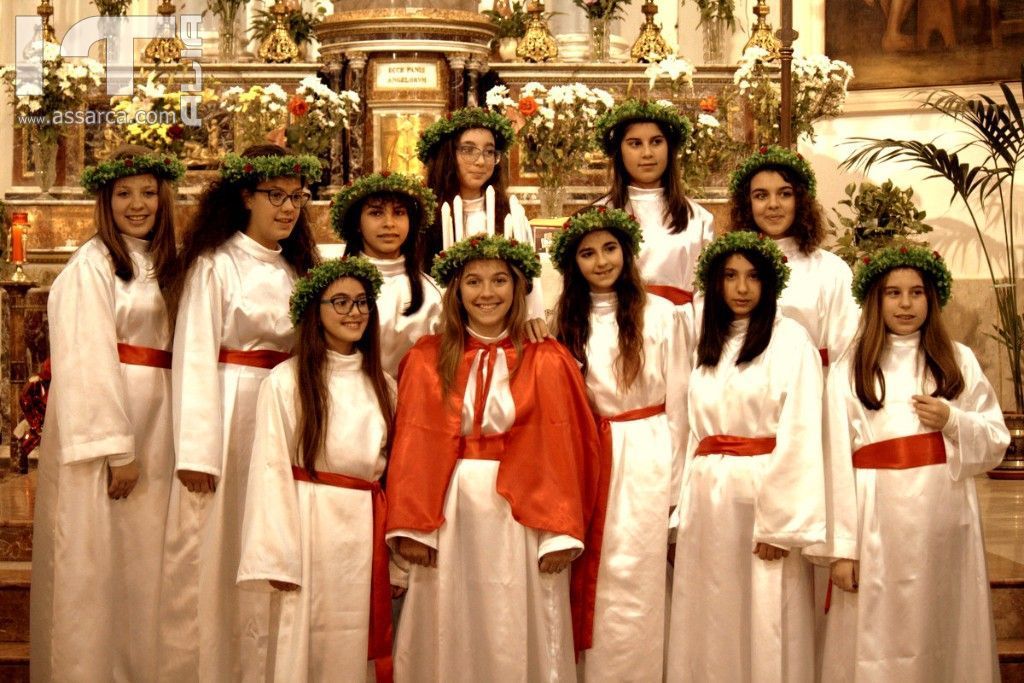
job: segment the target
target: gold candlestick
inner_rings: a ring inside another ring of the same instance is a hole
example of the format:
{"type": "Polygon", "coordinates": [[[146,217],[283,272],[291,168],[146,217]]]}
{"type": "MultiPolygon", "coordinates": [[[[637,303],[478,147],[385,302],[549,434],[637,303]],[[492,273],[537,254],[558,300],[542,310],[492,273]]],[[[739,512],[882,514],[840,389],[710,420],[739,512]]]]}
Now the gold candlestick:
{"type": "Polygon", "coordinates": [[[54,29],[51,23],[52,16],[54,12],[53,6],[51,0],[41,0],[37,8],[37,15],[43,18],[42,37],[44,42],[55,43],[57,42],[54,29]]]}
{"type": "Polygon", "coordinates": [[[275,17],[275,27],[271,34],[264,39],[258,50],[258,57],[267,63],[285,63],[293,61],[299,54],[298,47],[287,30],[287,19],[291,11],[281,0],[276,0],[271,10],[275,17]]]}
{"type": "MultiPolygon", "coordinates": [[[[154,39],[147,47],[144,53],[144,58],[156,64],[180,63],[181,53],[185,46],[178,36],[172,35],[154,39]]],[[[157,10],[162,17],[169,18],[175,14],[176,9],[171,0],[163,0],[157,10]]]]}
{"type": "Polygon", "coordinates": [[[648,1],[642,6],[641,11],[646,17],[640,33],[631,50],[631,58],[638,62],[658,62],[671,54],[671,50],[662,35],[660,27],[653,22],[658,10],[657,6],[653,1],[648,1]]]}
{"type": "Polygon", "coordinates": [[[530,0],[527,10],[529,16],[526,33],[517,48],[516,54],[519,58],[533,62],[540,62],[555,59],[558,55],[557,43],[548,28],[544,19],[544,3],[538,0],[530,0]]]}
{"type": "Polygon", "coordinates": [[[744,47],[744,51],[754,46],[761,47],[769,53],[769,60],[777,60],[780,56],[779,50],[781,46],[780,41],[773,35],[771,24],[767,22],[767,17],[770,11],[766,0],[758,0],[753,10],[756,20],[750,38],[744,47]]]}

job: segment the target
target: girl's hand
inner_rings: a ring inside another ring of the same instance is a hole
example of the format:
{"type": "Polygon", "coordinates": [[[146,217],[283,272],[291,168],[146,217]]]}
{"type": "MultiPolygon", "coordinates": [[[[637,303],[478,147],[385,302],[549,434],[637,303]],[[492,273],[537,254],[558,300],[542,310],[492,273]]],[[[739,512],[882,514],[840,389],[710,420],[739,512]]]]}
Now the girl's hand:
{"type": "Polygon", "coordinates": [[[766,543],[758,543],[755,546],[753,553],[758,556],[761,560],[769,561],[773,561],[781,559],[789,555],[789,551],[766,543]]]}
{"type": "Polygon", "coordinates": [[[925,395],[912,395],[914,409],[918,416],[923,426],[934,431],[941,431],[946,425],[949,419],[950,413],[950,408],[944,401],[938,398],[925,395]]]}
{"type": "Polygon", "coordinates": [[[140,476],[140,470],[135,460],[122,466],[108,466],[108,496],[115,500],[127,498],[134,488],[140,476]]]}
{"type": "Polygon", "coordinates": [[[437,568],[437,551],[418,541],[405,537],[398,537],[396,544],[396,550],[402,558],[413,564],[426,567],[437,568]]]}
{"type": "Polygon", "coordinates": [[[543,342],[545,338],[551,336],[546,322],[540,318],[537,318],[526,321],[526,332],[529,343],[538,343],[543,342]]]}
{"type": "Polygon", "coordinates": [[[570,564],[576,551],[570,548],[549,553],[540,558],[539,563],[539,568],[541,572],[550,574],[559,573],[566,569],[570,564]]]}
{"type": "Polygon", "coordinates": [[[269,582],[273,588],[279,591],[291,592],[300,590],[300,586],[289,582],[280,581],[276,580],[270,580],[269,582]]]}
{"type": "Polygon", "coordinates": [[[179,470],[177,473],[178,478],[181,482],[190,492],[197,493],[213,493],[216,489],[216,478],[212,475],[208,473],[188,470],[179,470]]]}
{"type": "Polygon", "coordinates": [[[839,559],[831,565],[831,579],[833,584],[845,591],[856,593],[858,591],[859,571],[859,562],[848,559],[839,559]]]}

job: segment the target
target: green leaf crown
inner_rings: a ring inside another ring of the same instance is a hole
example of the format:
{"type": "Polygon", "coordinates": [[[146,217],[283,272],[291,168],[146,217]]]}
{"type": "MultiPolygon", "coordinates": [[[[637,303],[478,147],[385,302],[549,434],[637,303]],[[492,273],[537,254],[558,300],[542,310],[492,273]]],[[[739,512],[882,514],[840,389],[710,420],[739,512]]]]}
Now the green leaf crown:
{"type": "Polygon", "coordinates": [[[236,184],[262,181],[275,178],[294,176],[302,177],[308,183],[315,183],[321,179],[322,169],[321,163],[315,156],[309,155],[260,156],[252,157],[244,157],[233,153],[225,155],[221,165],[220,172],[223,181],[236,184]]]}
{"type": "Polygon", "coordinates": [[[468,129],[483,128],[490,130],[494,136],[496,149],[500,152],[507,150],[514,142],[515,134],[510,120],[502,114],[477,107],[456,110],[446,117],[441,118],[423,131],[417,145],[417,156],[425,166],[435,154],[438,147],[450,137],[455,136],[468,129]]]}
{"type": "Polygon", "coordinates": [[[516,266],[525,276],[528,282],[541,274],[540,260],[531,245],[498,235],[477,234],[468,237],[456,243],[446,250],[439,253],[434,259],[431,274],[435,281],[446,287],[450,284],[456,273],[468,262],[481,259],[500,259],[511,265],[516,266]]]}
{"type": "Polygon", "coordinates": [[[883,248],[862,259],[854,274],[852,285],[853,296],[858,304],[863,304],[873,283],[891,270],[899,268],[912,268],[921,273],[923,277],[929,277],[935,285],[941,307],[945,306],[951,298],[953,278],[947,266],[938,252],[921,246],[906,245],[883,248]]]}
{"type": "Polygon", "coordinates": [[[599,206],[580,213],[565,222],[562,229],[554,235],[550,251],[551,259],[556,268],[563,274],[567,271],[570,263],[574,258],[577,246],[586,234],[596,230],[614,230],[622,237],[626,237],[622,247],[629,250],[635,257],[639,252],[640,244],[643,240],[643,235],[639,224],[633,216],[620,209],[609,208],[599,206]]]}
{"type": "Polygon", "coordinates": [[[626,124],[640,122],[653,122],[658,124],[668,138],[674,142],[677,150],[681,151],[692,130],[692,124],[670,104],[637,99],[628,99],[604,113],[595,123],[595,134],[606,155],[613,156],[621,143],[621,135],[625,132],[626,124]]]}
{"type": "MultiPolygon", "coordinates": [[[[786,263],[787,259],[774,241],[762,234],[749,231],[733,231],[718,237],[703,248],[698,260],[695,280],[700,291],[706,293],[713,284],[708,281],[714,262],[736,252],[760,252],[772,266],[776,280],[776,296],[780,296],[789,281],[790,269],[786,263]]],[[[764,277],[768,274],[760,274],[764,277]]]]}
{"type": "Polygon", "coordinates": [[[331,225],[336,235],[343,240],[347,239],[343,233],[345,218],[348,212],[363,199],[372,195],[389,194],[400,194],[411,198],[419,207],[421,216],[419,226],[410,226],[411,230],[425,231],[433,223],[437,204],[435,195],[415,177],[399,173],[380,172],[364,176],[346,186],[333,197],[330,213],[331,225]]]}
{"type": "Polygon", "coordinates": [[[816,197],[816,177],[810,166],[801,154],[775,145],[762,147],[744,160],[731,175],[730,184],[730,194],[735,196],[741,184],[759,171],[767,167],[785,167],[796,173],[803,181],[807,187],[808,196],[816,197]]]}
{"type": "Polygon", "coordinates": [[[171,182],[178,182],[185,175],[185,166],[180,160],[172,156],[154,153],[113,159],[85,168],[80,177],[81,186],[90,194],[97,194],[102,187],[118,179],[137,175],[150,174],[171,182]]]}
{"type": "Polygon", "coordinates": [[[343,277],[354,277],[370,284],[375,300],[384,282],[381,273],[367,258],[359,256],[344,256],[339,259],[328,260],[313,268],[295,283],[290,300],[290,317],[294,326],[298,327],[305,311],[310,304],[317,302],[322,293],[335,281],[343,277]]]}

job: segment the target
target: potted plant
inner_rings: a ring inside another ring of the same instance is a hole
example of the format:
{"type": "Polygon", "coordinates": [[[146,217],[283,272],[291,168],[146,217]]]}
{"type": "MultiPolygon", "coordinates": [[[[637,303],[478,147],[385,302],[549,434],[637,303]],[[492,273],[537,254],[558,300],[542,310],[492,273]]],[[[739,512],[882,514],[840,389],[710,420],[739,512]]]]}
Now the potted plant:
{"type": "Polygon", "coordinates": [[[507,62],[514,61],[519,40],[526,34],[528,16],[525,10],[524,3],[520,0],[512,0],[511,4],[506,3],[496,4],[496,9],[487,10],[483,12],[495,27],[497,31],[496,43],[497,53],[500,59],[507,62]]]}
{"type": "MultiPolygon", "coordinates": [[[[866,171],[877,163],[904,161],[931,172],[929,178],[936,178],[949,184],[952,202],[958,199],[967,210],[976,233],[995,295],[997,319],[992,336],[1006,353],[1014,397],[1014,412],[1005,414],[1012,435],[1024,433],[1024,321],[1018,289],[1021,265],[1018,261],[1017,246],[1024,243],[1024,219],[1019,198],[1015,199],[1015,181],[1024,156],[1024,70],[1022,66],[1020,79],[1021,97],[1019,101],[1007,83],[1000,83],[1005,105],[985,95],[966,97],[947,90],[933,91],[921,106],[959,124],[969,136],[969,141],[952,149],[941,147],[932,142],[869,138],[854,138],[862,146],[841,165],[847,169],[862,167],[866,171]],[[1002,229],[1003,239],[1000,255],[1008,266],[1005,274],[996,270],[982,228],[986,219],[992,216],[1002,229]],[[970,162],[960,155],[967,151],[970,162]]],[[[999,475],[1024,479],[1024,438],[1014,435],[999,475]]]]}
{"type": "Polygon", "coordinates": [[[846,207],[842,212],[837,208],[832,208],[837,220],[828,217],[832,235],[838,237],[833,251],[852,266],[870,253],[897,242],[910,242],[928,245],[915,239],[919,235],[932,231],[932,227],[923,222],[927,212],[917,209],[913,201],[914,190],[910,188],[902,189],[887,179],[881,186],[867,181],[861,184],[851,183],[845,189],[846,198],[838,202],[839,207],[846,207]]]}
{"type": "MultiPolygon", "coordinates": [[[[323,21],[326,14],[326,9],[322,4],[318,4],[314,11],[303,11],[301,7],[293,5],[290,12],[286,17],[286,30],[297,46],[302,50],[306,49],[311,41],[315,39],[315,28],[323,21]]],[[[256,10],[249,32],[252,39],[260,43],[275,31],[276,17],[270,8],[256,10]]]]}

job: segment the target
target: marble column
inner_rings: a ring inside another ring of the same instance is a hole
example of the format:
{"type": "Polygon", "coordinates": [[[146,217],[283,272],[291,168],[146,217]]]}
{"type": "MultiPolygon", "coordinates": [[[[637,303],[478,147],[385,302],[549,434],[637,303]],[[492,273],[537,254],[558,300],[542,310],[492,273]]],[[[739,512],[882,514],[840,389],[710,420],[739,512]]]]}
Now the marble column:
{"type": "MultiPolygon", "coordinates": [[[[329,154],[330,184],[321,190],[321,194],[332,195],[338,191],[345,182],[344,163],[344,140],[347,129],[343,128],[339,130],[332,139],[329,154]]],[[[333,91],[338,92],[344,89],[342,85],[342,77],[343,65],[341,58],[333,57],[321,68],[327,78],[327,84],[333,91]]]]}
{"type": "Polygon", "coordinates": [[[365,52],[353,51],[344,55],[348,63],[347,74],[347,88],[356,92],[360,98],[360,105],[359,109],[351,122],[351,131],[349,138],[348,176],[340,180],[356,179],[364,174],[364,149],[366,118],[368,111],[366,100],[366,76],[367,56],[365,52]]]}
{"type": "Polygon", "coordinates": [[[466,106],[471,107],[475,107],[479,106],[478,89],[478,83],[479,77],[485,66],[485,62],[477,58],[473,58],[468,61],[467,71],[468,81],[468,87],[466,101],[466,106]]]}
{"type": "Polygon", "coordinates": [[[454,53],[446,55],[449,63],[451,75],[449,97],[449,109],[454,110],[459,109],[465,106],[464,87],[464,70],[469,56],[465,53],[454,53]]]}

